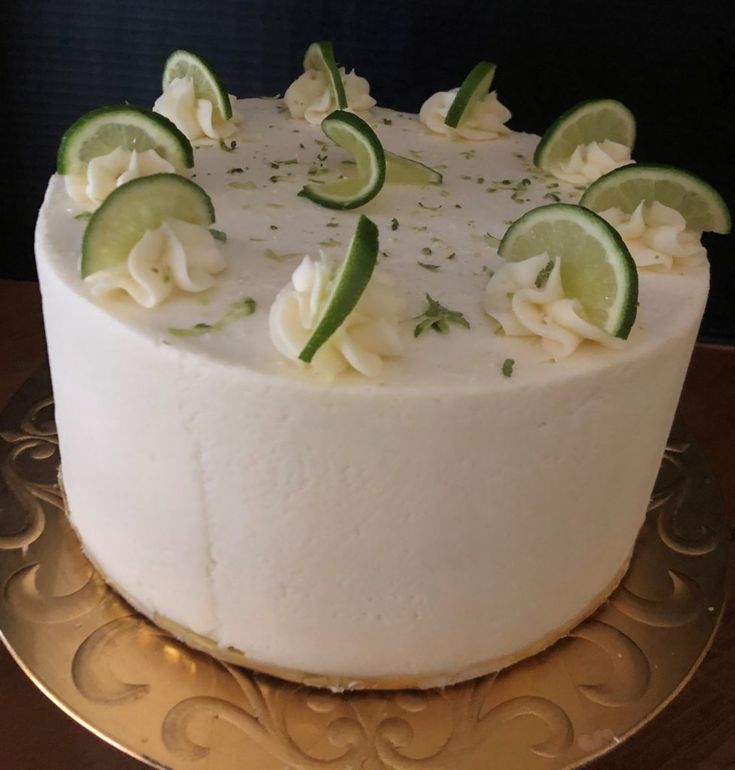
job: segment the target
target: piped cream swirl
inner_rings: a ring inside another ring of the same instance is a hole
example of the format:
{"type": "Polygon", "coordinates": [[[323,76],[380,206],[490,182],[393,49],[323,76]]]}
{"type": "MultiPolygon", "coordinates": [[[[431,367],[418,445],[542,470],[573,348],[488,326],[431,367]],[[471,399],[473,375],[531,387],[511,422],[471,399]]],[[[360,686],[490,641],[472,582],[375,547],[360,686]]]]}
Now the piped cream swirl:
{"type": "Polygon", "coordinates": [[[687,222],[679,211],[655,201],[649,206],[642,201],[630,215],[617,208],[613,208],[600,212],[601,216],[618,230],[638,267],[667,271],[676,265],[693,266],[702,264],[706,259],[706,250],[701,243],[701,233],[687,229],[687,222]]]}
{"type": "Polygon", "coordinates": [[[500,324],[505,334],[509,336],[539,336],[543,349],[555,360],[571,355],[585,338],[612,348],[620,347],[624,342],[612,336],[583,318],[582,306],[577,299],[567,297],[563,288],[560,269],[561,261],[558,257],[553,260],[553,267],[548,271],[549,258],[545,253],[519,262],[504,263],[490,279],[487,285],[484,300],[485,311],[500,324]]]}
{"type": "MultiPolygon", "coordinates": [[[[307,120],[310,124],[319,125],[325,117],[338,108],[332,93],[329,81],[325,73],[314,69],[308,69],[291,84],[284,95],[285,101],[292,118],[307,120]]],[[[356,113],[368,111],[377,103],[371,96],[369,82],[354,72],[346,73],[345,68],[338,68],[344,85],[349,110],[356,113]]]]}
{"type": "Polygon", "coordinates": [[[422,106],[419,115],[420,120],[430,131],[451,137],[477,141],[485,141],[495,139],[508,134],[511,130],[504,124],[511,118],[511,112],[498,101],[497,94],[494,90],[475,103],[469,115],[465,117],[457,128],[449,127],[445,122],[448,111],[452,104],[458,89],[436,93],[427,99],[422,106]]]}
{"type": "MultiPolygon", "coordinates": [[[[192,78],[176,78],[169,83],[153,105],[153,110],[166,117],[174,123],[191,142],[200,145],[212,144],[219,140],[231,138],[238,130],[239,116],[234,110],[231,118],[224,120],[209,99],[197,99],[192,78]]],[[[232,103],[233,98],[229,97],[232,103]]]]}
{"type": "Polygon", "coordinates": [[[89,210],[96,209],[114,189],[127,182],[140,177],[158,173],[176,173],[176,168],[152,149],[141,152],[131,151],[118,147],[107,154],[93,158],[82,173],[65,175],[64,180],[67,192],[73,200],[89,210]]]}
{"type": "Polygon", "coordinates": [[[571,156],[566,160],[550,167],[549,170],[555,177],[573,184],[585,185],[594,181],[603,175],[617,168],[632,163],[630,147],[610,140],[604,140],[600,142],[592,142],[588,144],[578,145],[571,156]]]}
{"type": "Polygon", "coordinates": [[[167,220],[157,230],[148,230],[131,250],[126,261],[114,267],[94,273],[85,279],[95,297],[100,297],[122,291],[130,295],[137,303],[146,308],[151,308],[161,303],[175,291],[198,293],[210,288],[215,284],[214,275],[225,269],[226,263],[212,235],[206,228],[179,220],[167,220]]]}
{"type": "MultiPolygon", "coordinates": [[[[313,370],[326,379],[331,379],[344,370],[351,368],[368,377],[378,376],[382,370],[384,357],[393,357],[401,355],[403,347],[397,328],[404,303],[398,294],[392,275],[376,270],[356,306],[337,330],[318,351],[311,363],[313,370]]],[[[306,256],[294,272],[290,281],[278,294],[271,308],[269,319],[271,340],[278,351],[288,359],[296,360],[318,323],[334,276],[334,268],[322,257],[319,261],[306,256]]]]}

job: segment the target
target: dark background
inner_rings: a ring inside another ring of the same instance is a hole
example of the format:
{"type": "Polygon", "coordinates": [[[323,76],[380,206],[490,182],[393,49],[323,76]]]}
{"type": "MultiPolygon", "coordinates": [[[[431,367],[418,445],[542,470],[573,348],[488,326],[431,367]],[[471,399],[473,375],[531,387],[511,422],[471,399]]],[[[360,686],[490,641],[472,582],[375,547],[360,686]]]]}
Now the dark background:
{"type": "MultiPolygon", "coordinates": [[[[495,82],[502,101],[513,111],[512,128],[539,133],[563,110],[584,98],[615,97],[629,106],[637,117],[639,130],[635,159],[675,164],[700,174],[719,190],[735,212],[735,124],[735,1],[703,0],[699,2],[628,0],[466,0],[462,2],[357,0],[220,0],[216,2],[119,0],[70,0],[66,2],[6,0],[0,12],[0,32],[3,56],[3,209],[11,215],[4,232],[0,278],[35,278],[32,251],[33,226],[61,134],[76,117],[97,106],[128,101],[149,107],[160,92],[160,75],[166,55],[180,46],[208,57],[230,91],[241,97],[280,94],[301,70],[303,51],[313,39],[332,39],[338,60],[368,78],[379,105],[414,111],[433,91],[457,86],[476,61],[486,58],[499,64],[495,82]]],[[[712,288],[701,337],[735,343],[735,257],[732,236],[704,236],[712,266],[712,288]]]]}

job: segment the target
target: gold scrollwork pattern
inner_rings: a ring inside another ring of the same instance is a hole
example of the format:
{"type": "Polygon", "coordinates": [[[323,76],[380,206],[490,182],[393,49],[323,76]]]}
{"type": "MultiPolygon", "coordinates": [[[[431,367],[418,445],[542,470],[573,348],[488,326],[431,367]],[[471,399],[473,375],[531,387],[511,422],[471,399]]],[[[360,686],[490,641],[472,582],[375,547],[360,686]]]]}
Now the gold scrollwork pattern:
{"type": "Polygon", "coordinates": [[[0,535],[0,550],[11,550],[27,547],[42,535],[45,523],[44,504],[50,505],[57,509],[63,509],[63,501],[57,484],[40,482],[26,477],[28,459],[39,465],[58,458],[58,441],[53,420],[46,417],[46,413],[53,408],[53,399],[48,397],[35,404],[21,421],[18,431],[12,430],[0,432],[0,438],[10,446],[0,465],[0,476],[5,486],[18,501],[24,510],[25,524],[21,531],[10,535],[0,535]]]}

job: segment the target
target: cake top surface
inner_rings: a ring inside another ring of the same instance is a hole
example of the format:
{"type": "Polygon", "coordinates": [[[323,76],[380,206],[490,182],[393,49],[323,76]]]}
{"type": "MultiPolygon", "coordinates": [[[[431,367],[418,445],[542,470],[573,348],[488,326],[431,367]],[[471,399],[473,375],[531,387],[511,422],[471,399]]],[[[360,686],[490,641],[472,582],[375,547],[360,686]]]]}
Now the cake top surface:
{"type": "Polygon", "coordinates": [[[443,184],[422,186],[386,184],[378,196],[357,211],[333,211],[297,195],[308,178],[325,179],[341,169],[349,172],[349,156],[328,141],[318,126],[290,118],[281,99],[246,99],[236,103],[245,123],[231,151],[215,146],[197,148],[192,178],[211,195],[217,217],[215,227],[227,237],[220,247],[228,265],[212,289],[200,294],[176,294],[154,309],[143,309],[126,296],[95,299],[79,277],[79,250],[85,224],[59,176],[52,179],[39,222],[36,252],[49,263],[69,288],[136,333],[173,353],[180,352],[307,387],[325,387],[308,370],[282,357],[270,341],[268,309],[305,255],[343,258],[360,213],[370,217],[380,227],[380,270],[390,273],[406,303],[400,330],[405,352],[387,360],[379,378],[366,378],[351,372],[341,374],[331,387],[382,392],[394,389],[430,392],[447,389],[477,391],[532,385],[560,377],[573,377],[615,365],[622,357],[643,355],[663,338],[685,333],[702,311],[708,284],[707,266],[677,268],[668,273],[641,274],[638,318],[623,350],[610,350],[585,342],[571,358],[551,363],[534,338],[510,338],[496,334],[496,323],[484,312],[482,300],[489,276],[502,262],[496,253],[497,240],[523,212],[552,201],[577,202],[583,190],[538,171],[531,161],[539,137],[515,132],[489,142],[457,142],[426,131],[416,116],[375,107],[367,118],[387,150],[425,163],[444,174],[443,184]],[[427,294],[468,319],[470,330],[454,324],[446,335],[429,329],[415,339],[414,329],[427,304],[427,294]],[[255,299],[256,311],[246,317],[228,318],[229,309],[248,298],[255,299]],[[201,323],[221,327],[206,334],[171,333],[171,329],[188,330],[201,323]],[[511,376],[502,372],[508,358],[516,362],[511,376]]]}

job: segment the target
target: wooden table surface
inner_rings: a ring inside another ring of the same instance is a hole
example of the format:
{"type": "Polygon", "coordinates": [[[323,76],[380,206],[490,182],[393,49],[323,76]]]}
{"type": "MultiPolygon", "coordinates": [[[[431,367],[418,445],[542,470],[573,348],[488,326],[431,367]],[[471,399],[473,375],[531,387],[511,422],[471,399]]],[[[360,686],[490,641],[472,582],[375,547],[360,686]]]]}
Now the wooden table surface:
{"type": "MultiPolygon", "coordinates": [[[[649,725],[602,760],[593,763],[595,770],[735,770],[735,602],[730,603],[713,647],[695,677],[673,703],[649,725]]],[[[0,770],[142,770],[145,766],[104,743],[70,719],[35,688],[2,647],[0,651],[0,770]]],[[[722,489],[733,535],[731,553],[735,550],[735,466],[732,459],[735,442],[735,348],[701,345],[696,348],[680,404],[681,416],[708,458],[722,489]]],[[[46,357],[38,290],[35,283],[0,281],[0,409],[46,357]]],[[[731,596],[735,594],[735,569],[730,570],[731,596]]]]}

